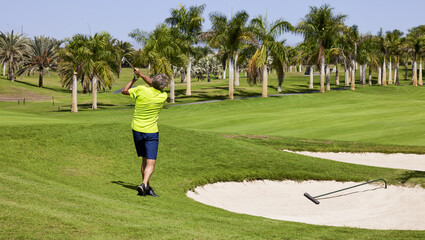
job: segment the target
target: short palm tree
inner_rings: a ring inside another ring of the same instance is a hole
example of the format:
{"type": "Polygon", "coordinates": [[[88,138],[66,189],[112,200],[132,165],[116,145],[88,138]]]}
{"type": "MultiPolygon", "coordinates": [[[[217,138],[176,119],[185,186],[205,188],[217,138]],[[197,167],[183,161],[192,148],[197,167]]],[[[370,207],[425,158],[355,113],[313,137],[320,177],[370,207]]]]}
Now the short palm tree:
{"type": "Polygon", "coordinates": [[[204,22],[204,18],[202,16],[204,10],[206,6],[205,4],[198,6],[192,6],[188,9],[184,6],[180,4],[180,8],[171,9],[171,16],[164,21],[172,26],[182,33],[179,35],[185,44],[186,54],[187,58],[189,59],[187,67],[187,73],[186,80],[187,86],[186,91],[186,95],[189,96],[191,95],[191,75],[192,54],[193,44],[196,44],[198,42],[198,38],[202,30],[202,23],[204,22]]]}
{"type": "MultiPolygon", "coordinates": [[[[122,57],[128,58],[131,54],[133,50],[133,46],[128,42],[122,41],[117,41],[115,45],[118,50],[119,58],[120,59],[124,58],[122,57]]],[[[120,67],[119,74],[121,74],[122,64],[121,60],[119,65],[120,67]]]]}
{"type": "Polygon", "coordinates": [[[336,16],[333,12],[333,8],[329,7],[331,6],[326,4],[319,7],[321,8],[311,6],[310,11],[298,25],[297,32],[302,34],[304,37],[304,41],[310,42],[316,44],[316,51],[318,51],[318,62],[320,62],[320,75],[321,73],[320,82],[320,92],[324,94],[325,88],[324,89],[325,69],[325,50],[332,48],[333,43],[339,34],[342,30],[344,26],[344,21],[348,15],[337,14],[336,16]]]}
{"type": "Polygon", "coordinates": [[[30,48],[28,52],[25,56],[25,58],[21,69],[17,71],[16,75],[21,75],[27,72],[38,71],[39,73],[39,87],[43,87],[43,77],[46,72],[50,69],[55,70],[57,63],[58,58],[57,51],[57,44],[51,39],[47,37],[42,36],[36,37],[31,41],[30,48]]]}
{"type": "Polygon", "coordinates": [[[259,16],[251,20],[250,26],[250,30],[256,38],[255,46],[255,51],[248,64],[249,81],[254,81],[258,76],[258,72],[261,72],[262,86],[262,97],[267,97],[268,77],[268,67],[267,61],[269,57],[280,63],[279,67],[283,70],[286,60],[286,49],[284,46],[282,41],[278,41],[277,38],[285,32],[294,30],[293,26],[288,22],[281,19],[275,21],[270,24],[268,23],[266,18],[259,16]]]}
{"type": "Polygon", "coordinates": [[[83,65],[83,70],[92,83],[92,110],[97,109],[97,92],[99,87],[106,88],[111,88],[115,80],[116,75],[119,74],[120,61],[120,57],[119,52],[114,45],[116,40],[112,38],[110,34],[106,32],[101,32],[89,37],[89,44],[90,52],[86,60],[83,65]]]}
{"type": "Polygon", "coordinates": [[[58,71],[59,76],[61,79],[63,87],[64,86],[70,87],[72,90],[72,102],[71,113],[78,113],[77,96],[77,78],[80,77],[80,78],[84,76],[83,67],[84,63],[88,58],[89,53],[90,55],[89,43],[89,39],[86,35],[80,34],[75,34],[71,39],[66,39],[65,43],[65,47],[59,51],[60,61],[59,60],[58,71]]]}
{"type": "Polygon", "coordinates": [[[28,38],[27,39],[25,35],[12,32],[4,33],[0,31],[0,57],[1,65],[6,64],[8,65],[8,79],[14,81],[15,77],[15,70],[19,62],[23,60],[25,54],[29,52],[30,46],[30,42],[28,38]]]}

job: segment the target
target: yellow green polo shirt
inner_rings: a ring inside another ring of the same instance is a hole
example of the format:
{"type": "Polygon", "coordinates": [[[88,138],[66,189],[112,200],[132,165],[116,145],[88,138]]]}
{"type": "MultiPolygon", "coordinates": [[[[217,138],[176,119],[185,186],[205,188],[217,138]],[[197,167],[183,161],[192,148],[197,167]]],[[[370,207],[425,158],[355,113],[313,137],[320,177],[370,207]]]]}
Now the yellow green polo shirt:
{"type": "Polygon", "coordinates": [[[159,114],[167,98],[167,93],[156,89],[151,87],[141,86],[141,85],[134,88],[129,89],[129,93],[132,99],[135,99],[135,107],[133,119],[132,124],[132,129],[139,132],[148,133],[154,133],[158,132],[157,122],[159,114]]]}

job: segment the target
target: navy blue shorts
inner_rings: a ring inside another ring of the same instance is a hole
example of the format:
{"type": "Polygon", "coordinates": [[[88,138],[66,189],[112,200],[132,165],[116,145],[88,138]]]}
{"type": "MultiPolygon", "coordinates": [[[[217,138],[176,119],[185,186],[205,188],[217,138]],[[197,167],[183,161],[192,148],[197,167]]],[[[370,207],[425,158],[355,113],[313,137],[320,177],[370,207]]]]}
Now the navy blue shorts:
{"type": "Polygon", "coordinates": [[[133,130],[133,137],[138,157],[143,157],[148,159],[152,159],[156,160],[157,156],[159,139],[159,133],[144,133],[133,130]]]}

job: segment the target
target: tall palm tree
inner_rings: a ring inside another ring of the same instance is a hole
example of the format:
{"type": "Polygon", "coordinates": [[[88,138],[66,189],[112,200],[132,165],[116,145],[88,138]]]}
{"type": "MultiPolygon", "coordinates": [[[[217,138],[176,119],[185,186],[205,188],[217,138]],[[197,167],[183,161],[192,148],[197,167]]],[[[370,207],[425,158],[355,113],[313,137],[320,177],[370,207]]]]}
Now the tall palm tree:
{"type": "Polygon", "coordinates": [[[262,97],[267,97],[268,77],[268,67],[267,60],[271,57],[275,61],[279,61],[280,65],[279,68],[283,71],[287,59],[286,56],[286,50],[282,41],[278,41],[277,38],[285,32],[294,30],[294,27],[289,22],[279,19],[269,24],[266,19],[261,15],[251,20],[250,29],[256,38],[256,43],[254,46],[256,49],[250,60],[248,65],[249,79],[251,81],[256,81],[258,74],[258,72],[261,73],[262,85],[262,97]]]}
{"type": "MultiPolygon", "coordinates": [[[[140,55],[140,60],[142,64],[150,63],[152,66],[152,74],[164,73],[170,77],[170,102],[175,103],[175,92],[174,81],[175,69],[186,65],[188,61],[187,56],[184,54],[186,45],[182,40],[181,33],[175,29],[169,28],[164,24],[160,24],[150,33],[147,36],[144,47],[140,55]]],[[[143,36],[135,36],[136,38],[143,36]]]]}
{"type": "Polygon", "coordinates": [[[320,82],[321,86],[319,91],[323,94],[325,90],[324,86],[325,70],[325,50],[331,48],[339,32],[343,29],[344,25],[344,21],[348,15],[337,14],[336,16],[333,12],[333,8],[326,4],[319,7],[321,8],[310,6],[310,11],[298,25],[297,32],[301,33],[304,37],[304,41],[311,42],[316,44],[318,53],[318,62],[320,62],[320,75],[321,73],[320,82]]]}
{"type": "Polygon", "coordinates": [[[422,52],[425,47],[425,25],[421,25],[408,30],[410,31],[409,32],[406,37],[406,42],[408,47],[408,51],[411,55],[412,56],[413,86],[417,86],[418,85],[417,68],[417,58],[420,57],[420,56],[422,52]]]}
{"type": "Polygon", "coordinates": [[[29,50],[30,41],[25,35],[21,34],[14,33],[14,31],[5,33],[0,32],[0,55],[1,65],[6,64],[8,65],[8,79],[14,81],[15,77],[15,70],[17,67],[17,63],[23,60],[24,56],[29,50]]]}
{"type": "Polygon", "coordinates": [[[389,46],[388,47],[390,57],[389,64],[389,84],[393,84],[392,83],[393,81],[397,86],[398,85],[399,79],[398,80],[399,68],[400,57],[401,53],[402,41],[403,32],[397,29],[394,29],[396,30],[386,32],[386,36],[389,46]],[[394,73],[394,81],[391,78],[391,72],[392,59],[393,57],[395,62],[394,73]]]}
{"type": "MultiPolygon", "coordinates": [[[[220,50],[219,54],[228,56],[229,76],[229,93],[228,97],[230,101],[234,98],[234,71],[237,65],[237,61],[240,50],[244,42],[253,41],[253,37],[252,35],[245,26],[249,16],[245,11],[238,11],[229,21],[226,16],[220,13],[211,13],[210,18],[212,25],[212,30],[206,32],[201,35],[201,39],[205,39],[210,47],[220,50]]],[[[237,78],[238,74],[236,74],[237,78]]]]}
{"type": "Polygon", "coordinates": [[[183,5],[179,4],[180,8],[171,9],[171,16],[164,21],[180,31],[182,40],[185,42],[185,48],[187,52],[186,56],[189,60],[187,67],[187,73],[186,80],[187,86],[186,91],[186,95],[189,96],[191,95],[191,71],[192,49],[192,45],[197,43],[200,34],[202,30],[202,23],[204,22],[204,18],[202,16],[204,10],[206,6],[205,4],[198,6],[192,6],[188,9],[183,5]]]}
{"type": "Polygon", "coordinates": [[[21,69],[17,71],[16,75],[20,76],[26,72],[31,72],[36,70],[39,71],[39,87],[43,87],[43,77],[46,72],[50,69],[55,69],[57,62],[58,58],[57,51],[57,44],[51,39],[47,37],[41,36],[40,37],[36,37],[31,41],[30,48],[28,52],[25,56],[24,62],[21,69]]]}

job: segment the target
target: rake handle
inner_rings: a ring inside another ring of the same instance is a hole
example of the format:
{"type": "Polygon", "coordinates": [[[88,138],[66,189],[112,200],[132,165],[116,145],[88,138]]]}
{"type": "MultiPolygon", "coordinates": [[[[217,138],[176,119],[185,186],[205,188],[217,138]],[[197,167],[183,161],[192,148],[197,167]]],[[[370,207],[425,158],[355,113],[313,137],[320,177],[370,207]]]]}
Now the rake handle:
{"type": "Polygon", "coordinates": [[[307,193],[304,193],[304,196],[316,204],[319,204],[319,201],[315,198],[321,197],[335,193],[339,192],[353,188],[367,184],[372,183],[378,181],[383,181],[385,184],[385,189],[387,188],[387,184],[385,180],[383,179],[377,179],[375,180],[374,180],[360,184],[353,186],[342,189],[335,191],[327,193],[321,195],[315,196],[314,197],[307,193]]]}

